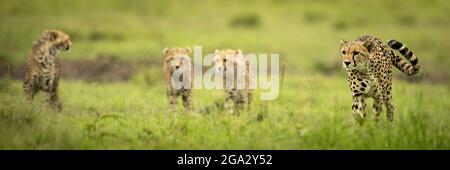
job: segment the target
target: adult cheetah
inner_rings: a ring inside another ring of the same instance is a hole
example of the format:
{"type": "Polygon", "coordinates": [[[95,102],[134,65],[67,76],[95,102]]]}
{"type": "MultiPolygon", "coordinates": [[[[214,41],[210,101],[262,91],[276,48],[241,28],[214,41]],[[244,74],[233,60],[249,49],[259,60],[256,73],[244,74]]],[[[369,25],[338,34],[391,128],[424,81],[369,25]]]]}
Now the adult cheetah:
{"type": "Polygon", "coordinates": [[[48,30],[44,30],[40,38],[33,43],[32,49],[27,58],[27,70],[23,84],[26,100],[31,103],[36,93],[40,90],[46,92],[49,96],[47,100],[50,104],[52,108],[61,111],[62,107],[58,95],[58,86],[60,75],[60,64],[58,54],[61,50],[64,51],[70,51],[72,44],[69,35],[59,30],[52,29],[48,30]]]}
{"type": "Polygon", "coordinates": [[[404,73],[409,76],[415,75],[419,71],[420,67],[417,57],[403,44],[395,40],[389,40],[387,45],[378,38],[368,35],[360,37],[353,41],[341,41],[340,50],[342,55],[343,65],[347,73],[348,85],[353,95],[352,112],[353,116],[357,122],[361,122],[366,116],[366,106],[365,99],[372,97],[374,100],[373,106],[374,112],[373,116],[375,121],[378,121],[382,112],[382,105],[385,105],[387,112],[387,117],[392,123],[394,120],[394,107],[392,103],[392,65],[393,65],[404,73]],[[398,50],[407,60],[407,61],[396,55],[392,49],[398,50]]]}

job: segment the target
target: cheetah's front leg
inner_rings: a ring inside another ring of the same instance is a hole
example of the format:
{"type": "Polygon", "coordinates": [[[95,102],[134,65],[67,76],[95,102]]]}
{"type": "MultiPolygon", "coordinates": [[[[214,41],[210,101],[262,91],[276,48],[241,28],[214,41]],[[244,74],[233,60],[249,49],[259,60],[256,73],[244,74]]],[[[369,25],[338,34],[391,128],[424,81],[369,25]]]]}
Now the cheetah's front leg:
{"type": "Polygon", "coordinates": [[[184,92],[182,96],[183,103],[184,109],[188,111],[189,113],[192,109],[192,105],[191,92],[192,91],[188,90],[184,92]]]}
{"type": "Polygon", "coordinates": [[[235,114],[236,110],[235,108],[236,106],[236,95],[232,91],[230,92],[225,92],[227,93],[223,104],[224,110],[228,111],[231,114],[235,114]]]}
{"type": "Polygon", "coordinates": [[[169,90],[167,93],[167,96],[169,101],[170,109],[172,112],[176,112],[177,110],[177,96],[175,92],[169,90]]]}
{"type": "Polygon", "coordinates": [[[357,123],[362,123],[362,122],[366,116],[366,112],[365,107],[366,109],[366,104],[364,98],[361,96],[354,96],[353,99],[352,108],[352,112],[353,116],[355,119],[357,123]]]}
{"type": "Polygon", "coordinates": [[[247,101],[246,99],[246,107],[247,111],[250,111],[251,109],[251,105],[253,97],[253,95],[251,91],[248,91],[246,97],[247,101]]]}

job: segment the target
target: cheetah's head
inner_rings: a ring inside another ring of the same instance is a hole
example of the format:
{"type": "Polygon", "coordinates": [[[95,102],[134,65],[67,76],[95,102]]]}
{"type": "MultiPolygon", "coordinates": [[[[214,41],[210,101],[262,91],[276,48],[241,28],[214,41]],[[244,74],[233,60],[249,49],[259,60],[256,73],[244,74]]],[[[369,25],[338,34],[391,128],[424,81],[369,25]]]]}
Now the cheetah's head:
{"type": "Polygon", "coordinates": [[[355,70],[353,69],[363,70],[367,69],[367,65],[369,60],[370,52],[371,54],[374,45],[372,42],[368,41],[349,41],[341,40],[341,45],[340,49],[342,57],[342,64],[344,69],[349,70],[355,70]]]}
{"type": "Polygon", "coordinates": [[[215,51],[215,55],[214,59],[216,71],[220,71],[219,72],[223,71],[227,71],[227,65],[234,65],[240,57],[238,56],[243,56],[242,52],[243,51],[239,49],[237,50],[228,49],[222,50],[216,49],[215,51]]]}
{"type": "Polygon", "coordinates": [[[173,71],[181,69],[185,68],[182,66],[189,64],[190,62],[190,58],[191,50],[189,47],[183,48],[177,47],[171,48],[167,48],[166,46],[163,51],[165,58],[165,62],[169,62],[168,65],[170,65],[170,69],[173,71]]]}
{"type": "Polygon", "coordinates": [[[71,49],[72,45],[69,35],[59,30],[51,29],[47,30],[44,30],[43,35],[50,43],[50,47],[52,48],[56,48],[57,50],[61,50],[68,51],[71,49]]]}

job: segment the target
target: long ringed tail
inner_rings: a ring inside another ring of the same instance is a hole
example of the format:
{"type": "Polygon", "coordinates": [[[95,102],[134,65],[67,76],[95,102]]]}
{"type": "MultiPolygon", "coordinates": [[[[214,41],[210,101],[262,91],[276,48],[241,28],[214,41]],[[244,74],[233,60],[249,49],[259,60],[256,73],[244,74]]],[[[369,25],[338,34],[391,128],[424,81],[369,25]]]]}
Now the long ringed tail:
{"type": "Polygon", "coordinates": [[[400,70],[407,75],[410,76],[414,75],[418,73],[420,69],[420,65],[418,59],[410,49],[400,42],[395,40],[390,40],[389,39],[388,44],[391,48],[399,51],[407,60],[404,59],[397,55],[393,54],[394,58],[393,59],[393,64],[400,70]]]}

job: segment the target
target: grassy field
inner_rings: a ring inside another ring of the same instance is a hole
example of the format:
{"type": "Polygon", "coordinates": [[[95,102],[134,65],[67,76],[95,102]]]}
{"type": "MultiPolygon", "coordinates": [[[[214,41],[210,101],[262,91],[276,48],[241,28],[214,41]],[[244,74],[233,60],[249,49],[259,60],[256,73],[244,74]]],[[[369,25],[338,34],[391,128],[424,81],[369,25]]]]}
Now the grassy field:
{"type": "Polygon", "coordinates": [[[296,1],[282,0],[260,1],[169,1],[81,0],[75,1],[1,0],[0,5],[0,100],[0,149],[450,149],[450,61],[447,53],[450,46],[450,4],[446,0],[382,1],[334,0],[296,1]],[[279,98],[272,101],[259,101],[258,89],[251,110],[238,116],[229,115],[215,105],[223,99],[222,90],[194,90],[194,112],[191,116],[183,113],[169,113],[162,76],[162,51],[163,47],[201,45],[205,53],[213,52],[215,48],[240,48],[246,53],[279,53],[281,60],[286,66],[286,72],[279,98]],[[351,96],[346,83],[344,72],[339,66],[339,39],[351,40],[363,34],[376,35],[384,40],[394,38],[406,43],[417,55],[422,65],[422,71],[416,76],[409,79],[396,69],[393,89],[396,124],[388,123],[383,112],[383,120],[377,124],[368,119],[367,123],[360,127],[354,125],[351,109],[351,96]],[[35,100],[32,106],[28,106],[24,100],[20,74],[10,75],[9,68],[21,68],[32,43],[45,28],[57,28],[67,32],[72,36],[73,48],[71,52],[61,54],[62,61],[94,60],[100,56],[113,56],[121,62],[132,64],[149,61],[149,65],[139,66],[129,79],[121,81],[88,81],[80,76],[62,77],[60,89],[64,110],[60,113],[47,109],[42,92],[35,100]]]}

